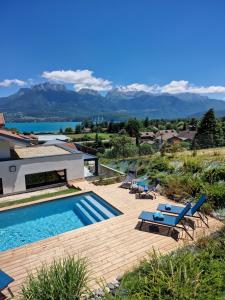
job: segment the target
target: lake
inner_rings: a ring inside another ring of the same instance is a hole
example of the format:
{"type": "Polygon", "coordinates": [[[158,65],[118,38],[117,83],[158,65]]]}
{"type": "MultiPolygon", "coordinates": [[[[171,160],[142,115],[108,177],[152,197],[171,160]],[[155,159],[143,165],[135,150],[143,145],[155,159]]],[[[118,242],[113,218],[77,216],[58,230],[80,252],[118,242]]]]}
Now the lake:
{"type": "Polygon", "coordinates": [[[49,132],[53,133],[57,133],[62,129],[64,130],[65,128],[70,127],[74,129],[78,124],[81,124],[81,122],[22,122],[24,123],[16,122],[9,122],[5,124],[6,129],[7,128],[15,128],[21,132],[25,132],[42,133],[49,133],[49,132]]]}

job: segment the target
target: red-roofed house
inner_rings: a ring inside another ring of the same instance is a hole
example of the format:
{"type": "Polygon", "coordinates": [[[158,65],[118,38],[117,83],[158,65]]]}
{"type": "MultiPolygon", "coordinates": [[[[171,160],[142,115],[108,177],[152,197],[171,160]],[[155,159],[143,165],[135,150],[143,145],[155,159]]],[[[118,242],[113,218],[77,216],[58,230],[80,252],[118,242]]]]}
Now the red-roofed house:
{"type": "Polygon", "coordinates": [[[197,132],[195,131],[190,131],[186,130],[188,131],[181,131],[178,135],[173,137],[168,140],[168,142],[172,143],[187,142],[191,143],[194,139],[197,132]]]}
{"type": "Polygon", "coordinates": [[[164,142],[166,142],[172,138],[177,136],[178,134],[176,130],[161,130],[157,132],[156,135],[156,140],[161,143],[164,142]]]}

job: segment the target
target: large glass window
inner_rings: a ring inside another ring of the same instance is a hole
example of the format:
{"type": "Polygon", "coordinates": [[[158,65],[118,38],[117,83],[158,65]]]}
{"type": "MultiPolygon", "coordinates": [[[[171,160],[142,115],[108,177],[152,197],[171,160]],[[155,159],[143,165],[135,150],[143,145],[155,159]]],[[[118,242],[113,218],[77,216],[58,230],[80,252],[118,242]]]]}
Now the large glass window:
{"type": "Polygon", "coordinates": [[[50,185],[65,182],[66,180],[66,170],[60,170],[56,171],[44,172],[41,173],[29,174],[25,176],[26,184],[26,189],[34,188],[43,186],[48,185],[50,185]]]}

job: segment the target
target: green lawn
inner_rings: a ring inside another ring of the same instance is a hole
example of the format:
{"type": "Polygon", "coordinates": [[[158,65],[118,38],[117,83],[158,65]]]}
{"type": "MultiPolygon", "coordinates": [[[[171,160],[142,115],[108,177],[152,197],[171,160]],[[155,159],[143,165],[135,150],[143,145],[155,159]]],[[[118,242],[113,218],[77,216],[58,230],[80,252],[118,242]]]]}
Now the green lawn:
{"type": "Polygon", "coordinates": [[[21,199],[13,201],[9,201],[1,203],[0,204],[0,208],[11,206],[18,204],[28,203],[34,201],[39,200],[56,196],[65,195],[73,193],[79,191],[79,190],[74,188],[70,188],[66,190],[63,190],[55,192],[48,193],[40,195],[33,196],[28,198],[21,199]]]}
{"type": "MultiPolygon", "coordinates": [[[[79,134],[65,134],[72,139],[76,139],[77,140],[81,139],[85,136],[90,138],[94,140],[96,135],[96,133],[92,133],[84,134],[86,133],[83,133],[79,134]]],[[[105,140],[110,139],[111,136],[115,134],[103,133],[98,133],[99,138],[101,138],[105,140]]]]}

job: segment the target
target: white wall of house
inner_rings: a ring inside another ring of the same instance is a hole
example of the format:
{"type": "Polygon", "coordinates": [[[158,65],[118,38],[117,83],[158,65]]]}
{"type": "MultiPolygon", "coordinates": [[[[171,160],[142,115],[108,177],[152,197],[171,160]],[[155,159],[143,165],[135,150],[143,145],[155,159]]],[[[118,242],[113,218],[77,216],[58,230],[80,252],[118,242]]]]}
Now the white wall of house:
{"type": "Polygon", "coordinates": [[[0,162],[0,178],[2,178],[3,188],[3,194],[22,192],[26,190],[25,175],[43,172],[66,169],[67,176],[67,180],[71,180],[85,177],[84,176],[84,162],[81,154],[70,154],[66,155],[63,155],[44,157],[24,159],[4,161],[0,162]],[[16,172],[10,172],[10,166],[16,166],[16,172]]]}
{"type": "Polygon", "coordinates": [[[0,160],[9,159],[10,157],[10,146],[8,141],[5,141],[0,139],[0,160]]]}

